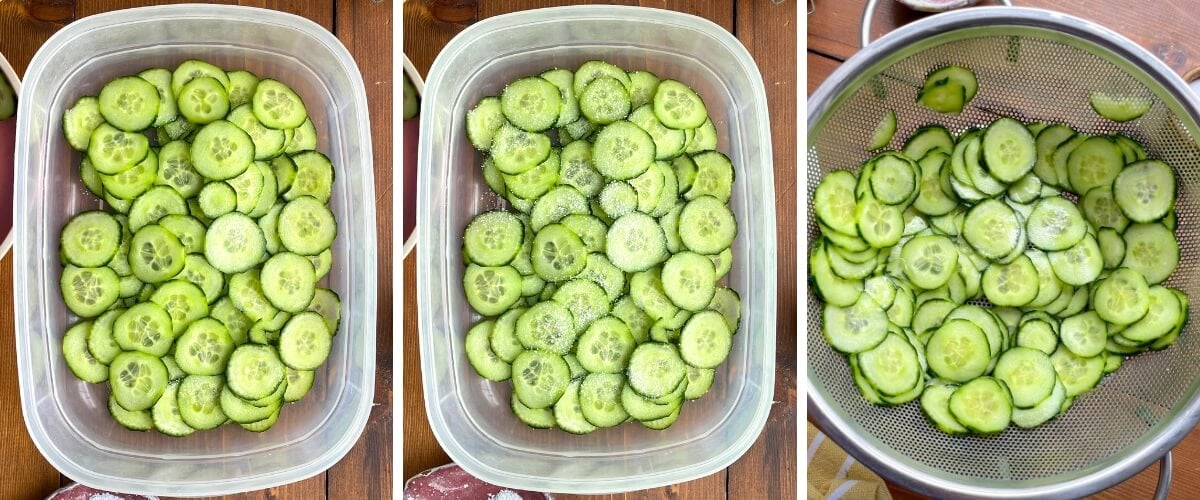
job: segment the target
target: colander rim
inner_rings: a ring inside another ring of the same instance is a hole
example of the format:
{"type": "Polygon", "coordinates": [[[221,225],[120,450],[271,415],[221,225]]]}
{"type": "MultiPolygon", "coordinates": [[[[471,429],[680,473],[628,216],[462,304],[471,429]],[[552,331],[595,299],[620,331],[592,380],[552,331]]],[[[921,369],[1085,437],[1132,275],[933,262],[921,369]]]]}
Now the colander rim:
{"type": "MultiPolygon", "coordinates": [[[[808,100],[808,143],[812,145],[814,131],[833,103],[864,71],[890,56],[930,37],[960,30],[1008,25],[1044,29],[1078,38],[1123,59],[1158,83],[1195,123],[1200,123],[1200,98],[1164,63],[1133,41],[1101,25],[1070,15],[1038,8],[1020,7],[975,7],[926,17],[892,31],[860,50],[831,73],[808,100]]],[[[830,438],[863,464],[891,481],[909,489],[938,497],[969,498],[1041,498],[1082,497],[1121,482],[1149,466],[1181,441],[1200,420],[1200,390],[1194,391],[1173,417],[1141,437],[1142,446],[1114,463],[1059,482],[1041,483],[1028,486],[996,487],[960,482],[934,475],[892,458],[890,454],[858,434],[852,423],[833,410],[832,402],[826,399],[814,383],[815,376],[811,364],[807,368],[806,394],[809,419],[830,438]]],[[[802,192],[808,192],[806,172],[799,170],[802,192]]],[[[807,226],[811,199],[802,213],[802,228],[807,226]]],[[[804,297],[808,298],[807,280],[800,280],[804,297]]],[[[1079,469],[1058,476],[1078,474],[1079,469]]]]}

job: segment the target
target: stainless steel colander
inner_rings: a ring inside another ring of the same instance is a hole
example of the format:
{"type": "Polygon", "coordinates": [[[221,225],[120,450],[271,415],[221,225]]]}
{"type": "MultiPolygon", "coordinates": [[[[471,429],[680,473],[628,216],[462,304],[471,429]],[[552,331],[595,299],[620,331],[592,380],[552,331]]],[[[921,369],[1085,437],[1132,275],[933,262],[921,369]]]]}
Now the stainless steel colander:
{"type": "MultiPolygon", "coordinates": [[[[1150,155],[1172,164],[1180,176],[1177,209],[1181,263],[1166,285],[1184,290],[1199,304],[1200,282],[1200,185],[1200,100],[1168,67],[1128,39],[1088,21],[1044,10],[1014,7],[980,7],[933,16],[902,27],[867,46],[835,71],[808,101],[808,166],[800,181],[807,190],[808,240],[818,236],[811,199],[821,175],[835,169],[853,169],[867,159],[870,138],[885,109],[895,110],[899,125],[890,147],[900,149],[903,140],[921,125],[939,122],[958,132],[1005,115],[1028,121],[1062,123],[1091,134],[1123,132],[1143,142],[1150,155]],[[973,68],[980,82],[978,94],[959,116],[941,115],[917,105],[915,97],[928,71],[950,62],[973,68]],[[1088,97],[1095,90],[1152,98],[1154,105],[1144,117],[1121,125],[1102,119],[1090,109],[1088,97]]],[[[821,334],[821,303],[810,289],[807,295],[808,413],[815,423],[853,456],[893,482],[936,497],[1060,498],[1084,496],[1119,482],[1164,458],[1159,494],[1169,482],[1169,452],[1200,420],[1200,336],[1194,320],[1175,344],[1163,351],[1134,356],[1092,391],[1077,398],[1068,413],[1034,430],[1011,429],[994,437],[949,437],[927,423],[915,402],[895,409],[869,405],[854,387],[846,360],[827,345],[821,334]]]]}

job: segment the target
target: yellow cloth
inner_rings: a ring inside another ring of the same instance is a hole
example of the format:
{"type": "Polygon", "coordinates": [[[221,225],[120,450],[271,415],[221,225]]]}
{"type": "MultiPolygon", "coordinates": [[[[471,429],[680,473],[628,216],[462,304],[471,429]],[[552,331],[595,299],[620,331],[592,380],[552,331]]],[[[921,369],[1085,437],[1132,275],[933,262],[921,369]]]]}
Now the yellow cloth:
{"type": "Polygon", "coordinates": [[[807,487],[809,499],[849,500],[891,500],[891,495],[882,479],[850,456],[835,443],[810,423],[807,423],[807,487]]]}

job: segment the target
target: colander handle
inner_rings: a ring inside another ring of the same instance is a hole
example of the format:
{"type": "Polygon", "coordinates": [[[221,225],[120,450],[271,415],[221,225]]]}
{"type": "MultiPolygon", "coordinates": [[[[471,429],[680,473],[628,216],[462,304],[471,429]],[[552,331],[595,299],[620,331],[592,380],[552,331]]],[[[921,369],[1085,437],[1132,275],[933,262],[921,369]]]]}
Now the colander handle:
{"type": "Polygon", "coordinates": [[[1160,459],[1159,475],[1154,496],[1154,500],[1166,500],[1169,494],[1172,477],[1173,464],[1171,452],[1168,450],[1166,454],[1160,459]]]}
{"type": "MultiPolygon", "coordinates": [[[[880,0],[867,0],[861,24],[860,43],[861,48],[865,48],[870,44],[871,40],[870,30],[871,26],[871,22],[874,16],[874,13],[880,0]]],[[[1004,6],[1013,6],[1012,0],[999,0],[1004,6]]]]}

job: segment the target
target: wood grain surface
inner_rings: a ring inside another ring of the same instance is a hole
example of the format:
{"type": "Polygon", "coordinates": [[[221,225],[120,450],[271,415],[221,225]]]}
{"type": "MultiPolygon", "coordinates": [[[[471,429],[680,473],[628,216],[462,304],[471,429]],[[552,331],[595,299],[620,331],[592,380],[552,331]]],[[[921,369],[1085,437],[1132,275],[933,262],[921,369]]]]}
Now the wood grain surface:
{"type": "MultiPolygon", "coordinates": [[[[281,10],[308,18],[335,34],[347,47],[359,65],[367,90],[372,129],[378,233],[379,307],[377,321],[377,367],[374,406],[364,434],[349,454],[329,471],[291,485],[226,497],[242,500],[271,499],[390,499],[392,490],[392,413],[391,216],[391,146],[392,2],[356,0],[250,0],[230,3],[281,10]]],[[[40,499],[71,479],[62,476],[40,456],[27,434],[20,410],[13,337],[14,333],[11,255],[0,261],[0,353],[0,407],[7,410],[0,413],[0,456],[7,458],[0,465],[0,499],[40,499]]],[[[38,47],[61,26],[28,18],[17,0],[0,0],[0,51],[21,75],[38,47]]],[[[165,3],[151,0],[86,0],[77,2],[76,18],[112,10],[165,3]]]]}
{"type": "MultiPolygon", "coordinates": [[[[1101,0],[1085,2],[1058,2],[1051,0],[1018,0],[1018,5],[1051,9],[1087,19],[1114,30],[1154,53],[1181,76],[1200,66],[1200,32],[1194,28],[1200,23],[1200,13],[1195,2],[1181,0],[1146,2],[1135,0],[1101,0]]],[[[808,83],[807,94],[811,95],[838,65],[859,50],[859,28],[865,2],[861,0],[817,1],[815,11],[807,17],[807,55],[808,83]]],[[[1200,430],[1194,430],[1173,450],[1174,470],[1170,499],[1187,499],[1200,498],[1200,430]]],[[[1159,466],[1155,463],[1130,479],[1096,495],[1092,498],[1115,500],[1151,498],[1155,492],[1159,466]]],[[[876,38],[897,27],[924,16],[908,10],[893,2],[881,2],[872,24],[872,35],[876,38]]],[[[924,497],[889,484],[895,498],[908,499],[924,497]]]]}
{"type": "MultiPolygon", "coordinates": [[[[765,82],[771,115],[777,213],[778,275],[777,366],[774,402],[768,423],[757,443],[737,462],[725,470],[697,480],[667,487],[624,494],[586,498],[785,499],[796,497],[796,449],[795,220],[795,190],[796,18],[796,1],[742,0],[738,1],[629,0],[610,2],[590,2],[636,5],[677,10],[705,17],[733,33],[753,55],[765,82]]],[[[427,421],[422,392],[415,296],[415,250],[404,261],[404,423],[403,478],[450,461],[437,443],[427,421]]],[[[461,16],[455,23],[436,20],[420,2],[407,2],[403,12],[405,52],[424,76],[443,45],[470,22],[507,12],[572,3],[547,0],[523,0],[519,1],[479,1],[474,8],[453,13],[461,16]]]]}

